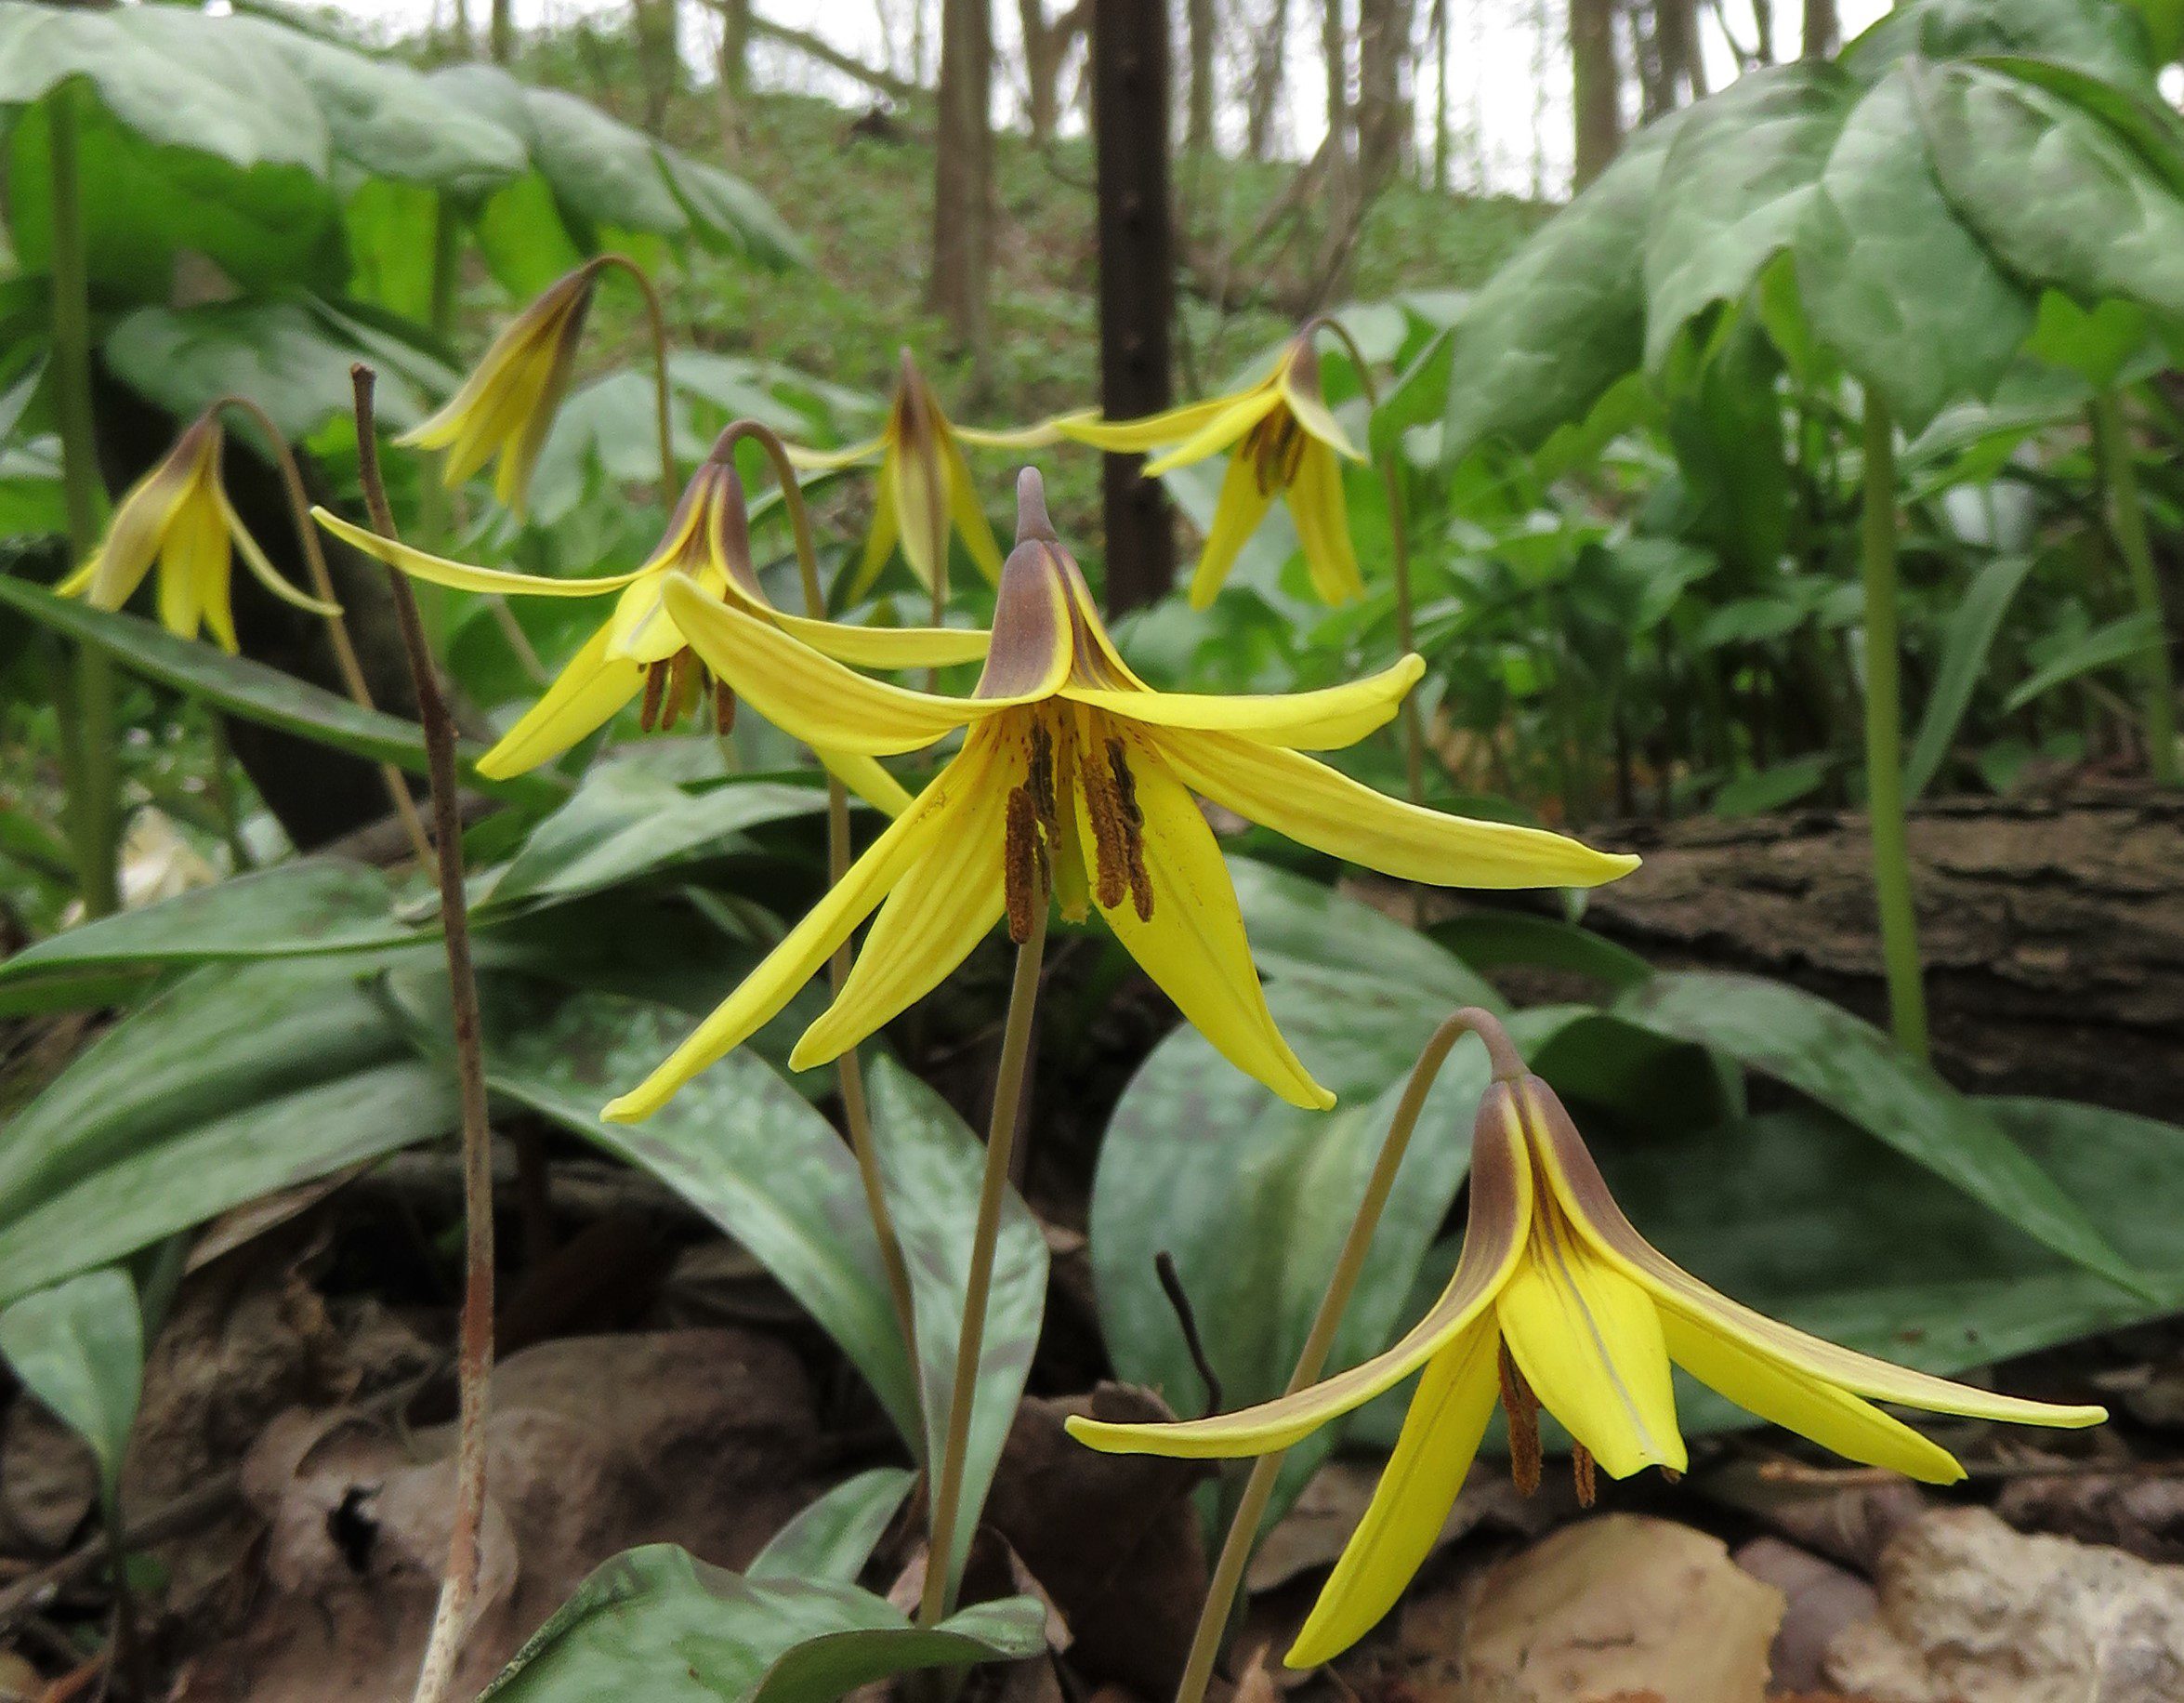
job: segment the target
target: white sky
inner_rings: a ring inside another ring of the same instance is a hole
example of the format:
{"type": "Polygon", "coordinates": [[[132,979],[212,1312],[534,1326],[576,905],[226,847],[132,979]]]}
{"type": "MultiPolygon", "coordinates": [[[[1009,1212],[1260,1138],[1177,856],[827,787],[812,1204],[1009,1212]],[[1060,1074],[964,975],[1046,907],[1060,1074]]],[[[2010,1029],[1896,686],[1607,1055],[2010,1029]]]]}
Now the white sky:
{"type": "MultiPolygon", "coordinates": [[[[1559,195],[1566,190],[1571,149],[1564,0],[1450,0],[1450,112],[1456,138],[1454,177],[1459,187],[1559,195]]],[[[914,15],[925,14],[926,77],[937,49],[939,0],[755,0],[760,16],[817,34],[859,59],[914,76],[914,15]]],[[[1280,131],[1292,155],[1307,156],[1325,133],[1324,75],[1319,52],[1321,7],[1312,0],[1291,0],[1287,85],[1280,131]]],[[[754,46],[754,73],[759,86],[822,94],[858,108],[873,99],[861,85],[802,56],[763,40],[754,46]]],[[[1216,0],[1226,19],[1230,59],[1217,66],[1224,139],[1232,144],[1242,134],[1240,94],[1257,33],[1240,20],[1264,15],[1267,0],[1216,0]]],[[[1751,0],[1723,0],[1699,8],[1704,58],[1713,87],[1730,80],[1738,66],[1730,33],[1748,50],[1756,35],[1751,0]]],[[[452,8],[453,0],[334,0],[345,11],[386,27],[415,31],[452,8]]],[[[1021,105],[1011,68],[1020,61],[1018,7],[1008,0],[990,0],[1004,73],[997,81],[997,116],[1011,121],[1021,105]]],[[[513,0],[518,28],[621,10],[624,0],[513,0]]],[[[714,14],[700,3],[684,7],[684,50],[698,76],[708,76],[718,32],[714,14]]],[[[1802,7],[1794,0],[1776,0],[1779,56],[1794,55],[1802,7]]],[[[1888,10],[1888,0],[1841,0],[1846,38],[1888,10]]],[[[1421,66],[1416,92],[1422,143],[1429,143],[1434,91],[1432,67],[1421,66]]],[[[1082,63],[1082,49],[1063,75],[1066,99],[1082,63]]],[[[481,24],[489,0],[469,0],[472,18],[481,24]]],[[[1422,31],[1427,0],[1414,0],[1422,31]]],[[[1045,0],[1050,16],[1065,0],[1045,0]]]]}

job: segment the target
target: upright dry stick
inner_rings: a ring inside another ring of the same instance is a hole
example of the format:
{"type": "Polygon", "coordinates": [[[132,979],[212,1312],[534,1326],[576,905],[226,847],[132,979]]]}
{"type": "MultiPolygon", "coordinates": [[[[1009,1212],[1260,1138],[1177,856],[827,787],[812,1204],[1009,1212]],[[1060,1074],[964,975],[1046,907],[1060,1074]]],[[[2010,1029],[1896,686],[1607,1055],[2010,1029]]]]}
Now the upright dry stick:
{"type": "MultiPolygon", "coordinates": [[[[493,1177],[480,1010],[470,950],[463,873],[453,721],[440,688],[414,595],[401,573],[389,567],[388,574],[416,693],[428,759],[461,1110],[467,1266],[459,1349],[459,1433],[454,1509],[448,1559],[413,1703],[441,1703],[452,1683],[475,1595],[485,1490],[487,1407],[493,1360],[493,1177]]],[[[361,477],[373,529],[390,541],[397,535],[378,466],[373,400],[375,373],[361,362],[351,368],[361,477]]]]}

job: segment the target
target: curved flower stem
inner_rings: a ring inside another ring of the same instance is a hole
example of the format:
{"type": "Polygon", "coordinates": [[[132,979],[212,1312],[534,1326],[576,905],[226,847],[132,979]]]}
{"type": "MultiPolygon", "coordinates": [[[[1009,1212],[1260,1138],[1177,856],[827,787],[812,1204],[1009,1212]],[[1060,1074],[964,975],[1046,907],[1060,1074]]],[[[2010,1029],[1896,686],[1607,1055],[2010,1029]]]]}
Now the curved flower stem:
{"type": "MultiPolygon", "coordinates": [[[[1399,643],[1404,655],[1415,651],[1414,603],[1399,444],[1390,444],[1374,453],[1374,464],[1381,482],[1388,528],[1399,643]]],[[[1414,693],[1405,693],[1401,709],[1405,750],[1407,797],[1414,806],[1424,802],[1424,730],[1414,693]]],[[[1378,388],[1361,348],[1349,331],[1332,316],[1319,315],[1307,322],[1306,331],[1325,330],[1337,338],[1349,352],[1371,414],[1376,415],[1380,403],[1378,388]]]]}
{"type": "MultiPolygon", "coordinates": [[[[309,516],[310,504],[294,452],[269,413],[251,398],[232,393],[218,397],[206,411],[208,415],[232,408],[251,418],[271,448],[314,594],[337,611],[325,618],[337,668],[351,701],[367,711],[376,708],[334,588],[318,528],[309,516]]],[[[401,772],[392,762],[383,762],[379,769],[393,811],[402,824],[421,869],[429,872],[435,865],[431,845],[401,772]]]]}
{"type": "MultiPolygon", "coordinates": [[[[1524,1074],[1524,1064],[1497,1019],[1480,1009],[1467,1008],[1455,1011],[1438,1027],[1414,1064],[1284,1393],[1293,1394],[1316,1380],[1322,1369],[1427,1098],[1451,1049],[1464,1034],[1477,1034],[1486,1046],[1495,1079],[1510,1080],[1524,1074]]],[[[1247,1478],[1219,1552],[1175,1703],[1202,1703],[1258,1531],[1275,1489],[1286,1450],[1257,1457],[1247,1478]]]]}
{"type": "MultiPolygon", "coordinates": [[[[62,485],[72,561],[86,561],[97,546],[100,487],[91,393],[88,296],[80,190],[78,93],[72,84],[63,84],[47,97],[51,209],[52,368],[62,455],[62,485]]],[[[76,653],[72,703],[60,705],[62,762],[69,783],[68,817],[85,913],[94,918],[118,909],[118,772],[115,747],[112,664],[107,653],[86,643],[76,653]]]]}
{"type": "Polygon", "coordinates": [[[957,1583],[953,1556],[999,1226],[1031,1051],[1049,905],[1044,891],[1034,901],[1030,932],[1018,948],[990,1124],[942,1453],[931,1484],[928,1554],[916,1622],[932,1626],[952,1611],[957,1583]]]}
{"type": "Polygon", "coordinates": [[[655,359],[655,423],[661,469],[661,500],[671,508],[675,501],[679,482],[673,444],[668,337],[664,306],[656,284],[634,259],[618,252],[600,256],[596,264],[602,268],[614,267],[625,272],[637,284],[643,297],[655,359]]]}
{"type": "Polygon", "coordinates": [[[1928,1054],[1928,1035],[1910,869],[1901,764],[1901,689],[1897,603],[1897,516],[1893,424],[1886,404],[1870,390],[1865,395],[1863,419],[1864,465],[1861,542],[1864,601],[1864,680],[1868,808],[1882,951],[1894,1035],[1903,1050],[1923,1061],[1928,1054]]]}
{"type": "Polygon", "coordinates": [[[2161,590],[2150,546],[2129,437],[2117,392],[2104,389],[2089,404],[2095,457],[2107,500],[2112,540],[2125,565],[2138,611],[2150,617],[2156,636],[2139,659],[2143,730],[2151,776],[2162,786],[2184,785],[2184,766],[2178,757],[2174,681],[2167,647],[2167,630],[2161,590]]]}
{"type": "MultiPolygon", "coordinates": [[[[458,1354],[459,1410],[456,1481],[448,1558],[414,1699],[415,1703],[441,1703],[451,1685],[469,1625],[478,1576],[486,1485],[486,1424],[493,1351],[494,1234],[492,1159],[480,1013],[469,943],[453,721],[441,693],[414,595],[403,574],[389,567],[388,575],[414,683],[430,772],[438,872],[460,1102],[466,1229],[466,1274],[458,1354]]],[[[351,368],[361,477],[374,530],[390,541],[397,535],[379,470],[373,404],[375,373],[362,362],[351,368]]]]}
{"type": "MultiPolygon", "coordinates": [[[[846,1123],[891,1299],[914,1379],[917,1356],[913,1293],[901,1243],[885,1196],[858,1050],[852,1046],[837,1059],[837,1071],[846,1123]]],[[[729,427],[716,442],[714,454],[732,453],[735,442],[746,439],[757,444],[767,455],[790,520],[807,613],[815,620],[826,620],[809,510],[785,444],[774,430],[755,420],[741,420],[729,427]]],[[[848,794],[843,781],[828,774],[828,849],[830,886],[840,883],[851,862],[848,794]]],[[[849,973],[853,953],[847,941],[830,961],[830,984],[837,997],[849,973]]]]}

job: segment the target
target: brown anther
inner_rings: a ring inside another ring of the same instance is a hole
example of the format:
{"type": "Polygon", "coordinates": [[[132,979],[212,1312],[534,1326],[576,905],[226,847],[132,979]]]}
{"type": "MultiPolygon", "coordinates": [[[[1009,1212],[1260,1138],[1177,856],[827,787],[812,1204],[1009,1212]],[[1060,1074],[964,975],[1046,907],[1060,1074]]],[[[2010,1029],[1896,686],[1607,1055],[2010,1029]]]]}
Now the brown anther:
{"type": "Polygon", "coordinates": [[[1538,1401],[1504,1343],[1499,1349],[1498,1365],[1502,1403],[1506,1415],[1513,1482],[1520,1494],[1529,1497],[1539,1488],[1542,1472],[1538,1401]]]}
{"type": "Polygon", "coordinates": [[[1079,766],[1088,818],[1092,831],[1095,855],[1095,895],[1101,908],[1111,910],[1119,905],[1129,888],[1125,822],[1119,789],[1110,768],[1089,758],[1079,766]]]}
{"type": "Polygon", "coordinates": [[[660,723],[662,731],[671,731],[691,702],[693,654],[687,646],[675,653],[668,663],[667,683],[660,723]]]}
{"type": "Polygon", "coordinates": [[[1255,481],[1262,496],[1287,487],[1294,480],[1306,446],[1305,435],[1286,407],[1278,409],[1255,427],[1245,448],[1252,458],[1255,481]]]}
{"type": "Polygon", "coordinates": [[[714,716],[716,733],[724,738],[732,733],[736,720],[737,700],[734,692],[726,682],[716,679],[712,683],[714,716]]]}
{"type": "Polygon", "coordinates": [[[1034,722],[1032,730],[1026,786],[1033,799],[1040,823],[1050,838],[1058,838],[1060,831],[1053,736],[1043,723],[1034,722]]]}
{"type": "Polygon", "coordinates": [[[1581,1508],[1592,1508],[1597,1498],[1597,1477],[1595,1458],[1582,1443],[1573,1443],[1572,1459],[1575,1495],[1581,1508]]]}
{"type": "Polygon", "coordinates": [[[640,728],[650,733],[658,725],[668,672],[665,662],[653,662],[646,668],[644,692],[640,712],[640,728]]]}
{"type": "Polygon", "coordinates": [[[1030,938],[1040,908],[1046,904],[1046,884],[1037,808],[1027,787],[1013,787],[1006,800],[1004,853],[1004,879],[1007,921],[1011,942],[1021,946],[1030,938]]]}
{"type": "Polygon", "coordinates": [[[1136,798],[1135,779],[1127,762],[1125,746],[1118,737],[1107,740],[1107,751],[1121,825],[1125,869],[1134,908],[1140,921],[1149,921],[1153,910],[1153,890],[1144,853],[1143,812],[1136,798]]]}
{"type": "Polygon", "coordinates": [[[1659,1471],[1664,1481],[1671,1485],[1679,1484],[1685,1476],[1681,1471],[1662,1465],[1659,1471]]]}

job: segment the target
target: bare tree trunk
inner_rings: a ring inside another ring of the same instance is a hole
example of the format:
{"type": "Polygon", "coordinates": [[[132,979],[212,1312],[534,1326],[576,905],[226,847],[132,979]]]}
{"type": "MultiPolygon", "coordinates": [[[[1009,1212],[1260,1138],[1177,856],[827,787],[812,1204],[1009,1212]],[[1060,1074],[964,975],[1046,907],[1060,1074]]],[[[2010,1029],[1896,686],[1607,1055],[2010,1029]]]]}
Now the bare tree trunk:
{"type": "Polygon", "coordinates": [[[1251,160],[1263,161],[1270,156],[1273,121],[1280,103],[1286,74],[1286,46],[1289,20],[1289,0],[1270,0],[1270,13],[1254,61],[1246,99],[1246,152],[1251,160]]]}
{"type": "Polygon", "coordinates": [[[489,19],[489,49],[492,59],[496,64],[507,65],[512,60],[514,49],[514,36],[511,0],[491,0],[489,19]]]}
{"type": "Polygon", "coordinates": [[[1412,0],[1359,0],[1359,96],[1356,124],[1359,186],[1367,199],[1383,188],[1402,160],[1410,138],[1412,107],[1404,84],[1411,53],[1412,0]]]}
{"type": "Polygon", "coordinates": [[[749,86],[749,47],[751,29],[751,0],[718,0],[721,34],[717,63],[717,90],[723,152],[733,154],[739,144],[743,114],[749,86]]]}
{"type": "MultiPolygon", "coordinates": [[[[1094,0],[1090,86],[1096,152],[1101,404],[1109,418],[1129,418],[1159,411],[1170,403],[1175,265],[1168,165],[1170,108],[1169,36],[1165,0],[1094,0]]],[[[1114,611],[1154,602],[1171,588],[1175,574],[1174,537],[1161,484],[1141,477],[1142,456],[1108,455],[1103,464],[1107,600],[1114,611]]]]}
{"type": "Polygon", "coordinates": [[[1344,0],[1323,0],[1322,43],[1326,82],[1327,138],[1324,149],[1325,245],[1318,267],[1322,276],[1333,280],[1342,262],[1341,249],[1349,238],[1356,189],[1350,148],[1355,116],[1350,98],[1349,40],[1344,0]]]}
{"type": "Polygon", "coordinates": [[[1614,34],[1614,0],[1569,0],[1569,20],[1575,136],[1575,186],[1581,189],[1598,177],[1618,152],[1622,134],[1614,34]]]}
{"type": "Polygon", "coordinates": [[[1756,59],[1761,65],[1770,65],[1778,62],[1774,31],[1772,0],[1751,0],[1756,33],[1756,59]]]}
{"type": "Polygon", "coordinates": [[[991,86],[993,54],[990,0],[943,0],[929,306],[943,317],[957,346],[968,350],[981,378],[987,356],[993,156],[991,86]]]}
{"type": "Polygon", "coordinates": [[[633,16],[643,97],[643,128],[656,136],[662,131],[679,80],[677,0],[635,0],[633,16]]]}
{"type": "Polygon", "coordinates": [[[1436,63],[1436,94],[1432,185],[1437,191],[1446,192],[1450,185],[1451,127],[1449,86],[1450,65],[1448,0],[1432,0],[1428,26],[1435,45],[1436,63]]]}
{"type": "Polygon", "coordinates": [[[1189,65],[1185,151],[1194,155],[1211,152],[1214,144],[1216,18],[1215,0],[1186,0],[1186,29],[1189,65]]]}
{"type": "Polygon", "coordinates": [[[1032,140],[1044,148],[1057,133],[1060,108],[1060,78],[1062,67],[1078,34],[1085,28],[1088,0],[1080,0],[1051,23],[1046,20],[1042,0],[1019,0],[1019,15],[1023,42],[1027,92],[1027,113],[1032,140]]]}
{"type": "Polygon", "coordinates": [[[474,50],[467,0],[452,0],[451,14],[452,46],[455,56],[467,58],[474,50]]]}
{"type": "Polygon", "coordinates": [[[1836,0],[1805,0],[1803,18],[1802,41],[1803,56],[1809,59],[1833,57],[1840,45],[1840,24],[1836,0]]]}

